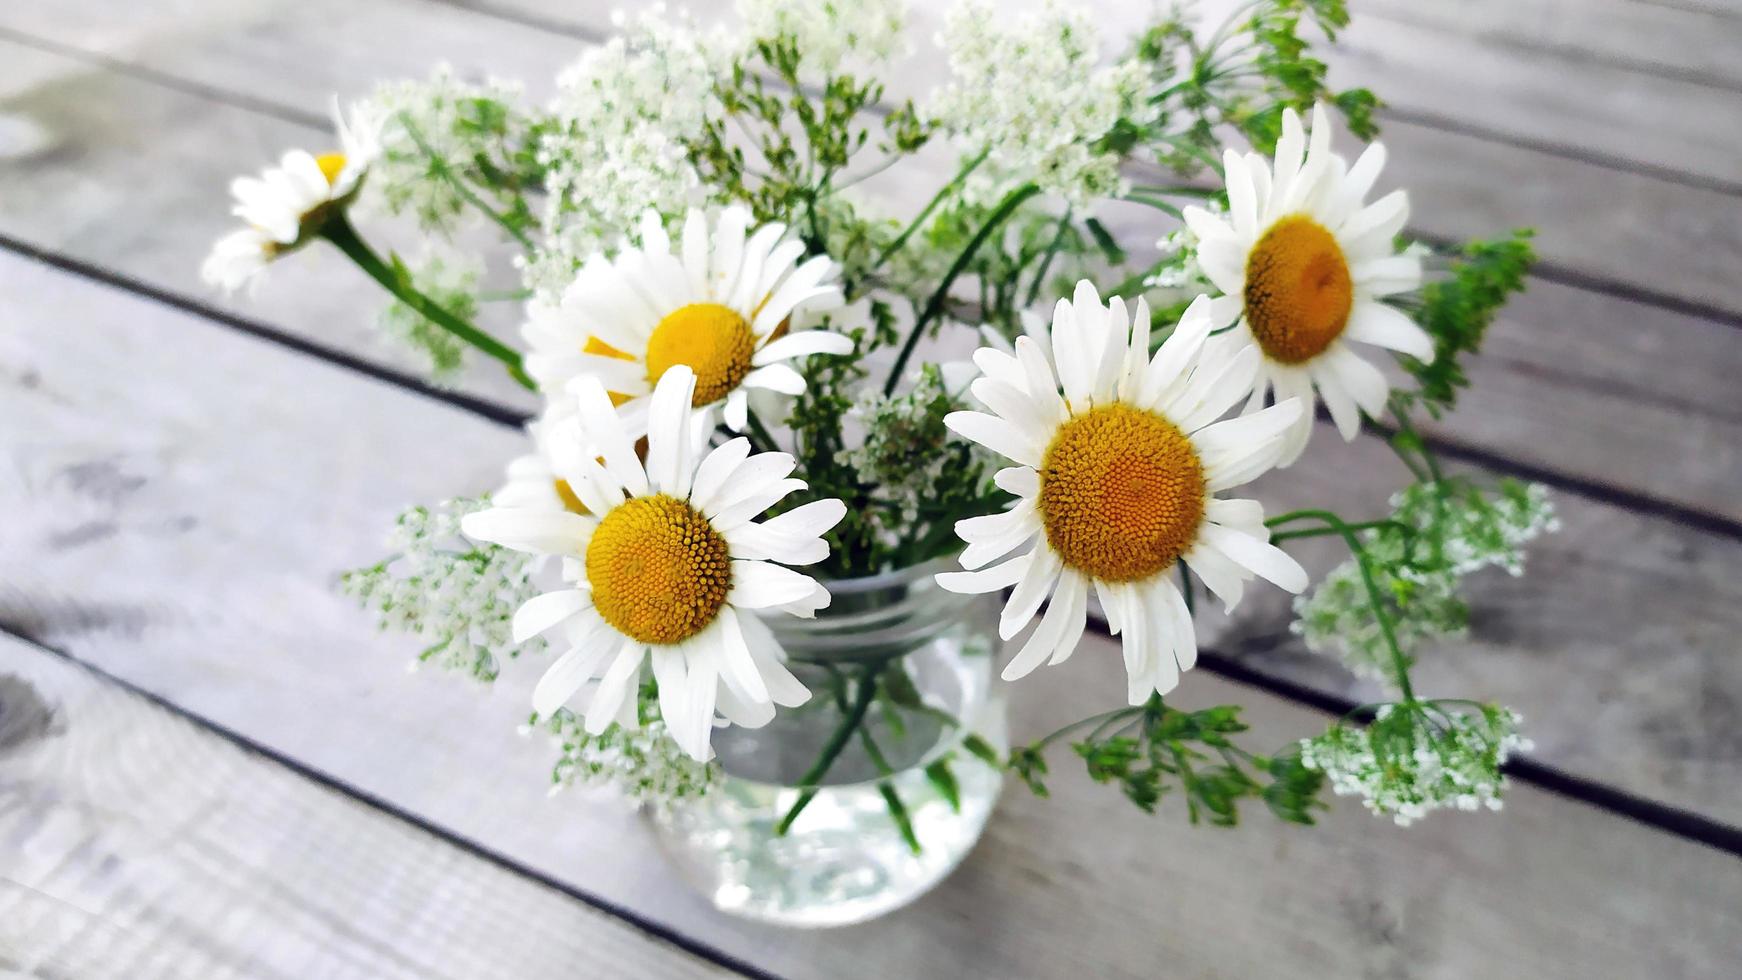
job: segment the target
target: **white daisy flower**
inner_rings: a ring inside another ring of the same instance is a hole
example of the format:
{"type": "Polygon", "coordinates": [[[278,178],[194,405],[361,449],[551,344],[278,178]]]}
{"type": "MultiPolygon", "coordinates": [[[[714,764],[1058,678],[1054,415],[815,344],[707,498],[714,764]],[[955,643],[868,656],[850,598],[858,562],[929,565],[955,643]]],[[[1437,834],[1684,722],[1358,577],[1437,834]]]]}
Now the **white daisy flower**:
{"type": "MultiPolygon", "coordinates": [[[[1428,361],[1433,355],[1432,339],[1406,315],[1381,301],[1384,297],[1416,289],[1422,280],[1419,257],[1394,250],[1394,240],[1408,217],[1407,195],[1399,189],[1370,204],[1363,203],[1386,158],[1381,144],[1370,144],[1351,169],[1329,147],[1331,127],[1322,105],[1315,107],[1309,148],[1298,114],[1286,109],[1274,166],[1260,154],[1226,151],[1224,165],[1230,207],[1225,216],[1188,206],[1183,217],[1199,241],[1198,260],[1204,274],[1223,293],[1210,306],[1216,326],[1233,328],[1212,340],[1212,347],[1232,350],[1254,343],[1264,355],[1247,410],[1259,408],[1272,386],[1278,400],[1297,398],[1310,408],[1316,388],[1345,439],[1355,438],[1363,411],[1371,417],[1383,411],[1390,388],[1381,371],[1357,354],[1350,341],[1378,345],[1428,361]]],[[[1295,423],[1280,465],[1290,465],[1305,448],[1314,421],[1309,410],[1295,423]]]]}
{"type": "Polygon", "coordinates": [[[203,281],[231,291],[248,282],[272,260],[310,241],[328,214],[353,199],[368,168],[380,156],[382,119],[363,105],[354,107],[348,120],[334,103],[333,116],[341,150],[316,156],[300,149],[286,153],[278,166],[265,169],[259,177],[238,177],[230,186],[236,203],[231,212],[247,225],[220,238],[201,268],[203,281]]]}
{"type": "Polygon", "coordinates": [[[597,378],[582,378],[573,385],[578,433],[576,451],[551,456],[552,465],[588,513],[530,507],[498,507],[466,516],[461,529],[473,538],[536,554],[561,556],[568,587],[531,599],[513,617],[516,641],[559,629],[569,647],[536,685],[532,707],[544,716],[567,703],[598,677],[584,707],[586,729],[596,735],[614,723],[636,726],[635,693],[643,661],[650,661],[664,720],[686,754],[706,761],[716,710],[730,723],[754,727],[772,719],[775,705],[794,706],[807,700],[810,692],[783,666],[784,652],[754,611],[781,611],[808,616],[829,603],[828,592],[811,577],[783,566],[811,564],[827,556],[823,535],[846,514],[839,499],[814,501],[760,523],[752,520],[805,483],[788,477],[796,461],[785,453],[750,454],[747,439],[733,439],[703,455],[697,433],[710,429],[711,412],[690,413],[696,378],[686,365],[664,372],[652,395],[646,464],[637,457],[634,440],[597,378]]]}
{"type": "Polygon", "coordinates": [[[574,468],[576,460],[566,459],[560,467],[554,460],[570,455],[580,457],[587,449],[576,414],[572,410],[564,411],[553,406],[542,416],[526,425],[527,434],[532,443],[532,451],[510,461],[506,469],[505,483],[491,494],[490,501],[498,507],[550,511],[566,510],[583,515],[590,513],[565,478],[558,474],[574,468]]]}
{"type": "Polygon", "coordinates": [[[1207,297],[1199,297],[1152,359],[1149,355],[1150,313],[1140,299],[1133,319],[1119,297],[1105,305],[1086,280],[1054,312],[1047,352],[1031,335],[1016,338],[1014,355],[983,347],[974,356],[984,373],[971,392],[994,413],[958,412],[945,418],[950,429],[1016,462],[995,475],[996,484],[1020,498],[1007,512],[963,520],[955,528],[968,546],[959,560],[968,571],[938,575],[941,587],[973,594],[1016,586],[1000,618],[1000,636],[1008,641],[1052,598],[1038,626],[1002,673],[1006,680],[1019,679],[1047,660],[1056,665],[1071,656],[1085,627],[1089,588],[1093,585],[1113,634],[1122,635],[1131,704],[1172,689],[1198,656],[1193,622],[1172,575],[1176,561],[1185,563],[1231,610],[1254,574],[1296,593],[1307,586],[1307,575],[1293,559],[1269,543],[1261,506],[1253,500],[1217,498],[1217,492],[1249,481],[1274,465],[1303,406],[1295,398],[1239,419],[1216,421],[1249,391],[1261,356],[1250,346],[1219,362],[1204,356],[1212,326],[1207,297]],[[1032,543],[1025,552],[989,568],[984,566],[1032,543]]]}
{"type": "Polygon", "coordinates": [[[621,406],[626,425],[636,434],[646,431],[649,394],[668,368],[684,364],[696,374],[695,409],[721,404],[725,423],[736,432],[746,426],[750,388],[799,395],[806,381],[785,361],[819,353],[846,354],[853,343],[842,335],[818,330],[788,331],[794,313],[838,302],[839,289],[829,281],[835,265],[824,255],[799,263],[805,247],[797,240],[783,240],[785,225],[774,223],[749,230],[750,212],[740,207],[727,207],[712,222],[700,209],[688,212],[677,254],[656,212],[643,215],[640,246],[625,246],[612,260],[596,254],[585,263],[555,309],[535,306],[523,331],[530,348],[524,365],[543,391],[558,397],[573,377],[597,376],[621,406]]]}

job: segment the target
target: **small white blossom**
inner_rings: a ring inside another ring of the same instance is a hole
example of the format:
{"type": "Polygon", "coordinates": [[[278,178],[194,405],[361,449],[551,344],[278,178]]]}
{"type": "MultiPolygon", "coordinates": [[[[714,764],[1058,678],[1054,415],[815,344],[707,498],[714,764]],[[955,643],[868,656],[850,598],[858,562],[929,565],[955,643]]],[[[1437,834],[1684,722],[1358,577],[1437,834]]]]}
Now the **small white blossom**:
{"type": "Polygon", "coordinates": [[[720,773],[717,763],[695,761],[677,743],[658,714],[657,699],[644,690],[639,708],[643,718],[638,729],[614,724],[596,736],[587,732],[582,718],[563,708],[541,722],[560,753],[552,771],[552,794],[579,784],[611,787],[633,802],[665,801],[700,796],[710,788],[720,773]]]}
{"type": "MultiPolygon", "coordinates": [[[[1362,543],[1399,647],[1407,657],[1426,644],[1459,638],[1466,634],[1469,610],[1458,590],[1463,576],[1493,565],[1522,575],[1525,544],[1559,527],[1544,486],[1507,481],[1492,496],[1468,484],[1416,484],[1391,498],[1396,526],[1363,532],[1362,543]]],[[[1353,557],[1329,571],[1313,591],[1293,601],[1297,619],[1291,628],[1313,652],[1335,654],[1355,673],[1397,686],[1396,665],[1375,614],[1357,560],[1353,557]]]]}
{"type": "Polygon", "coordinates": [[[1337,724],[1320,737],[1300,741],[1301,761],[1306,768],[1323,772],[1338,795],[1358,795],[1373,814],[1391,816],[1397,824],[1404,827],[1438,809],[1499,810],[1506,780],[1500,769],[1513,752],[1530,750],[1531,743],[1518,734],[1519,715],[1503,707],[1483,705],[1478,713],[1444,711],[1433,703],[1383,706],[1367,729],[1337,724]]]}
{"type": "Polygon", "coordinates": [[[670,219],[681,215],[701,192],[701,179],[689,157],[684,141],[699,136],[710,115],[719,111],[713,88],[720,72],[713,46],[686,23],[668,22],[657,5],[625,25],[625,33],[587,52],[558,77],[559,92],[551,107],[555,125],[539,146],[538,161],[545,172],[546,203],[540,221],[544,239],[524,270],[527,284],[553,298],[573,280],[576,268],[591,254],[613,246],[649,208],[670,219]]]}
{"type": "MultiPolygon", "coordinates": [[[[451,384],[463,365],[468,345],[396,297],[378,316],[377,325],[384,335],[400,344],[425,356],[430,380],[439,387],[451,384]]],[[[439,306],[465,321],[473,321],[477,312],[477,291],[484,271],[482,263],[475,255],[428,250],[412,266],[412,281],[416,289],[439,306]]]]}
{"type": "Polygon", "coordinates": [[[466,181],[471,193],[489,194],[490,182],[473,180],[463,175],[478,157],[493,158],[501,147],[522,145],[529,137],[529,119],[522,106],[523,92],[520,84],[491,79],[477,85],[455,77],[450,66],[439,65],[427,80],[382,83],[364,104],[383,121],[383,154],[377,165],[377,178],[369,183],[365,203],[393,214],[412,213],[426,230],[451,232],[465,215],[476,221],[479,216],[462,193],[460,181],[466,181]]]}
{"type": "Polygon", "coordinates": [[[458,533],[461,516],[485,508],[484,500],[454,499],[431,508],[413,507],[400,515],[387,543],[396,553],[376,565],[344,574],[340,588],[377,614],[380,629],[412,633],[428,644],[418,657],[419,661],[466,673],[486,682],[496,679],[502,657],[514,657],[528,646],[514,643],[510,627],[514,611],[538,592],[533,583],[534,558],[502,547],[471,542],[458,533]]]}
{"type": "Polygon", "coordinates": [[[751,38],[770,39],[779,36],[793,37],[803,60],[801,69],[807,77],[822,78],[845,71],[852,72],[907,54],[908,45],[905,34],[909,13],[907,0],[739,0],[738,9],[745,28],[751,38]]]}
{"type": "Polygon", "coordinates": [[[986,160],[964,185],[964,196],[972,203],[990,203],[1012,186],[1029,180],[1077,205],[1122,191],[1118,154],[1094,146],[1123,117],[1144,115],[1145,70],[1134,62],[1102,66],[1095,27],[1089,12],[1051,0],[1039,11],[1015,19],[998,13],[987,0],[966,0],[950,10],[938,42],[946,49],[953,79],[936,94],[928,115],[965,145],[969,153],[989,152],[986,160]]]}

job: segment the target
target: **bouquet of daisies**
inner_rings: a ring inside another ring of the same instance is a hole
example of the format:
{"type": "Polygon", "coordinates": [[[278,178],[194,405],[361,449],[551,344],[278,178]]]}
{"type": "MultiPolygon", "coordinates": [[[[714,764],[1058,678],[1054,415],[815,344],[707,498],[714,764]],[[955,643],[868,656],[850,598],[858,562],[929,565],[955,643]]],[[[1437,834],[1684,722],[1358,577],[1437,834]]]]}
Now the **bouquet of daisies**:
{"type": "Polygon", "coordinates": [[[741,0],[737,22],[705,29],[654,9],[578,59],[541,105],[509,83],[434,76],[386,86],[341,114],[336,154],[287,153],[279,166],[233,185],[241,228],[217,242],[206,278],[234,290],[304,245],[334,245],[393,297],[381,324],[444,384],[477,355],[494,359],[543,404],[495,493],[407,512],[395,532],[395,556],[344,581],[388,626],[422,635],[425,659],[490,679],[519,651],[548,637],[559,652],[536,685],[531,708],[563,745],[557,781],[611,779],[640,798],[707,792],[717,725],[756,727],[811,700],[768,621],[829,614],[831,583],[952,558],[936,585],[963,594],[1009,591],[997,624],[1012,682],[1067,660],[1094,619],[1123,646],[1127,703],[1005,753],[980,743],[974,753],[1043,790],[1048,746],[1067,739],[1092,774],[1146,808],[1177,787],[1194,817],[1232,824],[1246,798],[1307,823],[1327,786],[1403,823],[1438,807],[1498,806],[1503,761],[1521,743],[1515,714],[1497,705],[1417,694],[1409,672],[1421,650],[1466,626],[1461,579],[1491,564],[1519,573],[1524,544],[1554,521],[1541,489],[1445,473],[1414,421],[1454,408],[1467,358],[1532,261],[1526,232],[1434,250],[1409,240],[1406,192],[1375,193],[1386,155],[1376,135],[1372,93],[1328,90],[1311,45],[1346,24],[1342,0],[1259,0],[1209,31],[1177,12],[1120,39],[1062,2],[1019,17],[994,16],[983,0],[958,3],[936,36],[948,74],[922,90],[908,69],[928,48],[901,1],[741,0]],[[1241,745],[1238,707],[1183,711],[1167,700],[1199,655],[1194,617],[1211,596],[1231,612],[1249,587],[1296,593],[1297,633],[1393,692],[1320,733],[1265,755],[1241,745]],[[1294,500],[1276,514],[1240,488],[1306,457],[1325,417],[1345,441],[1376,425],[1414,477],[1386,513],[1340,514],[1335,500],[1294,500]],[[354,217],[414,219],[430,249],[415,266],[369,242],[354,217]],[[1314,584],[1287,544],[1329,538],[1348,555],[1314,584]],[[518,340],[480,324],[507,299],[524,305],[518,340]]]}

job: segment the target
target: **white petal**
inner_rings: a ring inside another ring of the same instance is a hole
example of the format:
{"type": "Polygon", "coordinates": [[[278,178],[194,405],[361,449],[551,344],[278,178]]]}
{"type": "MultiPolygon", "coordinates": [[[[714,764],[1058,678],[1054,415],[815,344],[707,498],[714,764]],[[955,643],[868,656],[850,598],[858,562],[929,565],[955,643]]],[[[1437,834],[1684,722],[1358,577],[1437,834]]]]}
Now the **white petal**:
{"type": "Polygon", "coordinates": [[[1191,573],[1195,574],[1215,596],[1222,600],[1225,612],[1232,613],[1242,598],[1247,575],[1243,568],[1213,548],[1199,541],[1182,556],[1191,573]]]}
{"type": "Polygon", "coordinates": [[[785,707],[794,707],[808,701],[811,692],[784,665],[785,654],[765,623],[758,616],[744,616],[739,618],[746,642],[759,673],[767,684],[770,696],[775,704],[785,707]]]}
{"type": "Polygon", "coordinates": [[[549,667],[537,683],[532,694],[532,709],[542,717],[549,716],[566,703],[596,673],[598,668],[617,647],[603,636],[595,634],[591,643],[568,650],[549,667]]]}
{"type": "Polygon", "coordinates": [[[806,389],[806,383],[803,376],[786,364],[774,363],[753,370],[742,379],[742,386],[749,388],[761,388],[795,396],[803,393],[806,389]]]}
{"type": "Polygon", "coordinates": [[[1032,620],[1041,605],[1053,591],[1059,580],[1063,567],[1060,558],[1049,547],[1038,547],[1031,553],[1033,561],[1026,569],[1000,615],[999,632],[1001,640],[1009,640],[1032,620]]]}
{"type": "Polygon", "coordinates": [[[1370,417],[1377,417],[1384,412],[1391,387],[1382,372],[1343,344],[1336,344],[1323,359],[1325,368],[1329,370],[1370,417]]]}
{"type": "Polygon", "coordinates": [[[1386,304],[1375,302],[1356,302],[1343,335],[1343,339],[1372,344],[1410,355],[1424,361],[1431,361],[1434,353],[1433,341],[1423,329],[1402,312],[1386,304]]]}
{"type": "Polygon", "coordinates": [[[587,438],[605,460],[605,467],[630,496],[642,496],[648,493],[647,475],[636,453],[634,446],[604,388],[596,378],[581,376],[570,383],[569,391],[579,404],[578,418],[587,438]]]}
{"type": "Polygon", "coordinates": [[[817,583],[809,576],[765,561],[733,560],[731,564],[732,572],[732,585],[726,601],[741,609],[763,609],[807,598],[815,590],[817,583]]]}
{"type": "Polygon", "coordinates": [[[521,643],[560,624],[591,604],[586,595],[572,587],[536,596],[524,603],[514,614],[511,621],[511,632],[514,643],[521,643]]]}
{"type": "Polygon", "coordinates": [[[846,505],[838,499],[830,498],[808,503],[763,522],[762,526],[771,531],[793,536],[814,537],[822,535],[836,526],[846,513],[846,505]]]}
{"type": "Polygon", "coordinates": [[[776,481],[760,491],[721,509],[709,519],[716,530],[724,533],[762,514],[779,501],[795,491],[806,489],[805,481],[794,479],[776,481]]]}
{"type": "Polygon", "coordinates": [[[1014,585],[1019,581],[1033,559],[1033,551],[978,571],[950,572],[938,573],[935,577],[937,584],[947,591],[962,594],[978,594],[995,591],[1014,585]]]}
{"type": "Polygon", "coordinates": [[[984,413],[962,411],[950,413],[945,419],[946,426],[960,435],[1020,463],[1038,468],[1042,461],[1042,447],[1030,436],[1008,421],[984,413]]]}
{"type": "Polygon", "coordinates": [[[721,609],[717,628],[720,632],[720,674],[753,702],[766,702],[770,700],[768,688],[750,653],[738,615],[728,604],[721,609]]]}
{"type": "Polygon", "coordinates": [[[1289,592],[1298,593],[1304,590],[1309,583],[1307,573],[1294,559],[1277,547],[1235,530],[1212,524],[1205,524],[1199,532],[1207,542],[1237,563],[1289,592]]]}
{"type": "Polygon", "coordinates": [[[1069,605],[1063,631],[1048,662],[1052,665],[1062,664],[1076,651],[1085,630],[1088,594],[1088,580],[1084,576],[1077,575],[1068,580],[1061,576],[1060,588],[1054,592],[1054,603],[1064,598],[1069,605]]]}
{"type": "Polygon", "coordinates": [[[461,530],[468,537],[501,545],[517,551],[557,555],[577,553],[578,544],[592,529],[593,523],[578,515],[565,511],[554,512],[504,508],[492,508],[465,515],[461,520],[461,530]]]}
{"type": "Polygon", "coordinates": [[[1085,406],[1088,398],[1091,380],[1089,331],[1082,326],[1083,322],[1091,317],[1098,318],[1101,311],[1098,306],[1092,309],[1076,310],[1069,300],[1060,299],[1055,307],[1052,325],[1052,359],[1067,401],[1075,410],[1085,406]]]}
{"type": "Polygon", "coordinates": [[[635,684],[646,647],[631,639],[625,638],[614,659],[594,693],[586,713],[585,728],[591,734],[600,734],[617,719],[621,707],[630,696],[635,684]]]}
{"type": "Polygon", "coordinates": [[[957,534],[969,544],[960,557],[961,566],[968,569],[978,568],[1011,552],[1039,533],[1041,529],[1034,500],[1024,497],[1010,511],[958,521],[955,527],[957,534]]]}
{"type": "Polygon", "coordinates": [[[687,498],[689,478],[694,474],[688,464],[689,431],[688,426],[696,376],[687,365],[679,364],[668,369],[658,381],[650,405],[646,472],[651,490],[687,498]]]}
{"type": "Polygon", "coordinates": [[[1035,469],[1023,466],[1001,468],[994,475],[994,484],[1005,491],[1021,497],[1033,497],[1039,494],[1039,474],[1035,469]]]}
{"type": "Polygon", "coordinates": [[[844,355],[852,353],[854,346],[853,341],[842,335],[820,330],[804,330],[781,337],[769,343],[756,352],[752,360],[753,366],[762,366],[783,360],[819,354],[844,355]]]}
{"type": "Polygon", "coordinates": [[[707,454],[697,468],[692,484],[689,501],[692,506],[706,514],[710,514],[715,510],[716,496],[726,486],[728,480],[749,455],[751,447],[748,439],[739,437],[727,441],[707,454]]]}

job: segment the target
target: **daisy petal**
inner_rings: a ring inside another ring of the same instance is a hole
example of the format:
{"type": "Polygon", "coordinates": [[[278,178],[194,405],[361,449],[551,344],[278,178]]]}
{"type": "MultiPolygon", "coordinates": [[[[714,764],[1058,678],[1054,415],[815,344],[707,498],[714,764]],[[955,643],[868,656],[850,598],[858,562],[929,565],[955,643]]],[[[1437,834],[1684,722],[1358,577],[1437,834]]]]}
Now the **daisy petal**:
{"type": "Polygon", "coordinates": [[[1212,524],[1206,524],[1199,531],[1204,540],[1235,562],[1289,592],[1298,593],[1304,590],[1309,583],[1307,573],[1294,559],[1277,547],[1235,530],[1212,524]]]}
{"type": "Polygon", "coordinates": [[[731,588],[726,601],[741,609],[763,609],[807,598],[815,590],[817,583],[809,576],[768,562],[734,559],[731,563],[731,588]]]}
{"type": "Polygon", "coordinates": [[[555,627],[590,605],[590,601],[584,593],[572,588],[564,589],[539,595],[525,602],[514,614],[511,621],[511,634],[514,642],[518,644],[555,627]]]}

